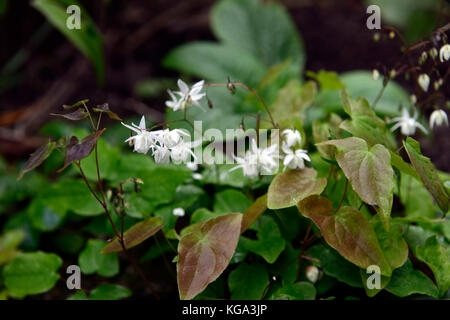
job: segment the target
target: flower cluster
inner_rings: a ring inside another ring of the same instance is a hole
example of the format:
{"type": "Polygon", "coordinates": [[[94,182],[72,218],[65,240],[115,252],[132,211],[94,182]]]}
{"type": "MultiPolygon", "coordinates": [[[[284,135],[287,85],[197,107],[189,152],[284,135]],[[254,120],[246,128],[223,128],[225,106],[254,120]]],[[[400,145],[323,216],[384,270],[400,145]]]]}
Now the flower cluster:
{"type": "Polygon", "coordinates": [[[182,130],[178,129],[171,130],[169,129],[165,129],[150,131],[146,128],[145,117],[142,116],[140,123],[137,127],[133,122],[131,126],[124,123],[121,124],[123,125],[137,134],[124,141],[134,146],[134,151],[139,153],[146,154],[151,151],[156,163],[169,163],[171,159],[175,163],[185,163],[189,160],[191,155],[195,159],[197,158],[191,149],[201,144],[201,141],[188,142],[183,139],[183,136],[190,138],[190,134],[182,130]]]}

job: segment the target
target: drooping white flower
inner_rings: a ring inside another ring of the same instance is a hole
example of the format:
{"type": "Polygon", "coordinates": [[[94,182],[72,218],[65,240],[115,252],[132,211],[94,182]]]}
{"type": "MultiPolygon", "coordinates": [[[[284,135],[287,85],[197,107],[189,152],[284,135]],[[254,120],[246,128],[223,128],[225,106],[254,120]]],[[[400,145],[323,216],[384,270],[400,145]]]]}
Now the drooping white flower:
{"type": "Polygon", "coordinates": [[[427,133],[427,130],[417,121],[418,115],[416,108],[414,111],[414,115],[415,116],[411,117],[407,109],[403,108],[401,117],[397,117],[393,118],[390,122],[396,122],[396,123],[391,129],[391,131],[394,131],[400,127],[401,129],[401,133],[406,136],[409,136],[414,134],[417,127],[425,133],[427,133]]]}
{"type": "Polygon", "coordinates": [[[183,140],[182,135],[186,136],[190,135],[184,131],[179,129],[175,129],[171,130],[170,129],[166,129],[161,131],[160,137],[162,141],[162,144],[169,148],[173,148],[183,140]]]}
{"type": "Polygon", "coordinates": [[[284,131],[283,129],[282,136],[284,137],[284,141],[287,145],[288,147],[292,147],[296,145],[298,142],[299,146],[301,144],[301,140],[302,138],[300,133],[298,130],[286,129],[284,131]]]}
{"type": "Polygon", "coordinates": [[[145,116],[142,116],[139,126],[137,126],[133,122],[131,126],[122,122],[120,123],[137,134],[125,140],[125,142],[132,142],[134,146],[134,151],[140,153],[146,154],[150,148],[152,148],[155,144],[154,140],[155,138],[153,134],[146,129],[145,116]]]}
{"type": "Polygon", "coordinates": [[[446,112],[443,110],[439,109],[434,111],[433,111],[430,117],[429,122],[430,127],[433,128],[436,126],[441,126],[445,124],[447,126],[449,125],[448,120],[448,118],[446,112]]]}
{"type": "Polygon", "coordinates": [[[193,173],[192,176],[193,179],[196,180],[202,180],[203,178],[202,174],[198,173],[193,173]]]}
{"type": "Polygon", "coordinates": [[[168,164],[170,161],[171,152],[170,151],[167,147],[163,146],[158,146],[158,145],[154,148],[152,156],[153,155],[156,164],[168,164]]]}
{"type": "Polygon", "coordinates": [[[305,274],[307,279],[311,282],[313,283],[317,282],[317,281],[319,277],[320,273],[319,269],[315,266],[313,265],[307,266],[305,274]]]}
{"type": "Polygon", "coordinates": [[[283,165],[291,169],[302,169],[305,167],[304,160],[311,162],[311,158],[307,155],[307,151],[302,149],[298,149],[294,150],[290,148],[283,144],[282,149],[285,154],[283,161],[283,165]]]}
{"type": "Polygon", "coordinates": [[[171,154],[170,156],[173,162],[178,163],[187,163],[191,155],[195,159],[193,160],[197,161],[197,157],[191,149],[196,147],[201,144],[201,140],[190,142],[186,142],[182,139],[178,144],[171,148],[171,154]]]}
{"type": "Polygon", "coordinates": [[[180,90],[174,93],[180,96],[179,100],[176,100],[175,96],[171,96],[173,101],[169,101],[170,104],[174,103],[175,106],[178,106],[177,110],[184,110],[188,105],[193,104],[205,111],[198,102],[207,94],[201,92],[204,84],[204,80],[198,82],[194,84],[191,88],[183,81],[180,78],[177,83],[180,90]]]}
{"type": "Polygon", "coordinates": [[[185,214],[185,212],[183,208],[177,208],[173,209],[173,212],[172,212],[174,216],[181,217],[183,217],[185,214]]]}
{"type": "Polygon", "coordinates": [[[244,157],[234,157],[238,164],[238,165],[231,169],[231,171],[242,168],[244,176],[255,177],[259,175],[259,174],[270,175],[274,174],[278,168],[278,159],[280,158],[278,154],[278,145],[274,144],[266,148],[258,148],[256,140],[252,139],[250,143],[250,149],[246,152],[244,157]]]}
{"type": "Polygon", "coordinates": [[[418,78],[418,83],[422,90],[426,92],[427,92],[429,87],[430,81],[430,79],[428,75],[426,74],[420,74],[418,78]]]}
{"type": "Polygon", "coordinates": [[[441,62],[447,61],[450,60],[450,44],[445,44],[445,45],[441,47],[440,52],[440,58],[441,62]]]}
{"type": "Polygon", "coordinates": [[[187,162],[186,165],[189,170],[194,171],[198,170],[198,166],[197,162],[193,161],[189,161],[191,162],[187,162]]]}

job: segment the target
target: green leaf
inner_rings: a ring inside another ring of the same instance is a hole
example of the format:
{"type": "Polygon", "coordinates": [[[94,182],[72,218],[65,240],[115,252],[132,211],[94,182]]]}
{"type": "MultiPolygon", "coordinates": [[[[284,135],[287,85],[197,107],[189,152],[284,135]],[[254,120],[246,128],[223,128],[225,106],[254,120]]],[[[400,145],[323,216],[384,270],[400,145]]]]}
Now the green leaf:
{"type": "Polygon", "coordinates": [[[421,217],[433,219],[436,215],[436,213],[439,209],[435,204],[431,195],[427,190],[424,185],[420,180],[417,180],[408,175],[401,173],[401,181],[399,195],[401,203],[405,206],[404,212],[406,217],[411,218],[421,217]]]}
{"type": "Polygon", "coordinates": [[[40,252],[26,253],[19,256],[7,264],[3,270],[3,276],[5,280],[5,285],[10,296],[17,298],[22,298],[28,295],[42,293],[51,289],[56,283],[59,278],[58,271],[62,264],[62,260],[57,255],[50,253],[45,253],[38,251],[40,252]]]}
{"type": "Polygon", "coordinates": [[[242,222],[241,233],[242,233],[250,227],[267,208],[267,194],[266,194],[256,199],[254,203],[244,211],[242,222]]]}
{"type": "Polygon", "coordinates": [[[90,274],[97,273],[102,276],[107,277],[111,277],[117,275],[119,272],[119,264],[118,259],[116,254],[102,255],[101,251],[105,247],[106,243],[105,241],[94,239],[89,239],[86,246],[80,254],[78,260],[79,265],[81,269],[84,274],[90,274]]]}
{"type": "MultiPolygon", "coordinates": [[[[303,86],[297,79],[291,79],[284,87],[280,89],[274,102],[270,107],[271,112],[276,123],[282,128],[290,127],[298,125],[302,121],[300,121],[304,116],[300,113],[311,106],[317,93],[317,85],[311,81],[306,82],[303,86]]],[[[267,115],[265,120],[271,120],[267,115]]]]}
{"type": "Polygon", "coordinates": [[[269,263],[274,263],[285,247],[285,241],[282,236],[278,226],[275,221],[271,218],[267,217],[267,219],[260,219],[262,225],[259,229],[257,235],[258,240],[252,240],[241,236],[240,243],[244,248],[257,254],[261,256],[269,263]]]}
{"type": "Polygon", "coordinates": [[[209,210],[205,208],[200,208],[193,213],[191,217],[191,225],[194,224],[205,221],[210,219],[215,218],[221,215],[223,215],[223,213],[216,213],[209,210]]]}
{"type": "Polygon", "coordinates": [[[213,9],[212,14],[212,28],[216,36],[224,43],[232,48],[239,49],[249,53],[256,59],[261,60],[267,66],[271,66],[279,64],[289,58],[293,60],[291,68],[294,75],[298,75],[302,73],[303,68],[305,61],[305,57],[303,51],[303,45],[296,27],[286,11],[281,5],[274,3],[261,4],[259,1],[251,0],[242,1],[232,0],[220,1],[213,9]]]}
{"type": "Polygon", "coordinates": [[[332,72],[324,70],[320,70],[320,71],[316,73],[311,71],[306,71],[306,76],[310,77],[314,79],[319,83],[321,91],[322,90],[338,90],[344,88],[344,85],[339,78],[338,74],[336,72],[332,72]]]}
{"type": "Polygon", "coordinates": [[[231,272],[228,279],[228,283],[231,293],[231,299],[244,300],[260,300],[269,281],[269,276],[265,267],[260,264],[253,264],[241,263],[238,267],[231,272]]]}
{"type": "Polygon", "coordinates": [[[23,241],[25,237],[25,232],[19,229],[7,231],[0,237],[0,266],[12,260],[20,254],[20,251],[16,249],[23,241]]]}
{"type": "MultiPolygon", "coordinates": [[[[123,234],[123,238],[126,249],[129,249],[141,243],[159,231],[164,225],[161,217],[154,217],[138,223],[134,225],[123,234]]],[[[115,237],[113,241],[109,243],[102,249],[101,254],[107,254],[122,251],[122,247],[117,237],[115,237]]]]}
{"type": "Polygon", "coordinates": [[[430,159],[422,155],[419,142],[409,137],[403,143],[403,144],[411,162],[411,163],[419,175],[422,181],[427,189],[431,194],[443,212],[444,213],[448,212],[449,206],[449,196],[446,191],[442,182],[437,174],[436,170],[430,159]]]}
{"type": "Polygon", "coordinates": [[[70,5],[76,5],[81,8],[81,6],[76,0],[33,0],[32,5],[45,16],[50,23],[56,28],[76,47],[89,59],[94,66],[99,82],[102,82],[104,78],[104,63],[102,37],[95,24],[84,9],[81,10],[80,23],[82,28],[78,29],[69,29],[67,26],[67,19],[71,16],[66,11],[70,5]]]}
{"type": "Polygon", "coordinates": [[[390,150],[391,160],[391,164],[396,168],[402,172],[409,175],[410,176],[415,178],[415,179],[420,181],[420,178],[416,171],[407,163],[398,155],[390,150]]]}
{"type": "Polygon", "coordinates": [[[83,290],[77,290],[74,294],[67,298],[67,300],[88,300],[88,298],[86,294],[83,290]]]}
{"type": "Polygon", "coordinates": [[[26,163],[19,173],[18,180],[22,179],[22,178],[25,173],[30,171],[36,168],[42,164],[52,153],[55,149],[56,145],[56,143],[52,141],[50,141],[38,148],[35,152],[31,154],[30,158],[26,163]]]}
{"type": "Polygon", "coordinates": [[[364,215],[353,207],[342,207],[335,213],[331,202],[324,197],[313,195],[299,202],[298,208],[302,215],[311,218],[320,230],[328,244],[338,251],[343,257],[360,267],[365,269],[371,265],[376,265],[380,267],[382,275],[390,276],[392,269],[381,248],[376,235],[370,223],[364,215]]]}
{"type": "Polygon", "coordinates": [[[311,283],[307,282],[298,282],[293,284],[288,285],[281,288],[272,296],[272,299],[277,300],[314,300],[316,295],[316,289],[311,283]]]}
{"type": "Polygon", "coordinates": [[[424,294],[437,298],[438,296],[438,290],[431,279],[430,279],[424,274],[420,271],[414,270],[411,261],[407,260],[405,264],[401,267],[395,270],[392,275],[389,283],[386,288],[386,290],[397,296],[401,297],[405,297],[415,293],[424,294]]]}
{"type": "Polygon", "coordinates": [[[301,200],[313,194],[320,194],[325,188],[328,181],[324,178],[316,179],[317,173],[313,168],[305,168],[301,170],[290,170],[277,175],[272,181],[268,189],[267,205],[269,209],[280,209],[294,206],[301,200]]]}
{"type": "Polygon", "coordinates": [[[319,260],[320,264],[319,266],[324,272],[327,275],[337,279],[342,282],[354,287],[363,287],[360,276],[358,267],[344,259],[337,251],[327,246],[318,244],[308,249],[308,253],[314,258],[319,260]]]}
{"type": "Polygon", "coordinates": [[[385,228],[389,228],[389,222],[393,198],[394,183],[393,182],[393,170],[390,164],[390,152],[383,146],[378,144],[369,149],[367,144],[363,139],[352,137],[339,140],[332,140],[318,144],[321,145],[332,145],[337,147],[336,159],[353,188],[358,194],[362,200],[370,205],[374,206],[379,214],[385,228]]]}
{"type": "Polygon", "coordinates": [[[368,274],[367,270],[361,269],[360,268],[360,273],[363,285],[366,293],[368,297],[373,297],[376,295],[386,287],[389,283],[391,278],[383,275],[380,275],[380,287],[370,288],[367,287],[368,281],[372,282],[372,277],[369,281],[369,277],[374,276],[376,276],[374,272],[369,272],[368,274]]]}
{"type": "Polygon", "coordinates": [[[232,257],[237,245],[240,233],[242,220],[242,214],[236,213],[230,213],[192,226],[189,232],[181,237],[178,248],[179,258],[177,265],[177,275],[180,298],[189,300],[193,298],[205,289],[207,285],[217,279],[227,266],[232,257]]]}
{"type": "Polygon", "coordinates": [[[65,216],[65,213],[58,213],[54,211],[48,207],[42,204],[39,198],[34,198],[26,211],[29,218],[35,228],[41,231],[52,231],[58,228],[61,224],[65,216]]]}
{"type": "Polygon", "coordinates": [[[232,189],[226,189],[228,190],[221,191],[215,194],[214,203],[214,212],[217,213],[240,212],[244,212],[252,203],[242,192],[232,189]]]}
{"type": "Polygon", "coordinates": [[[89,300],[118,300],[130,297],[132,295],[132,291],[127,288],[123,286],[117,285],[99,285],[99,286],[92,290],[89,296],[89,300]]]}
{"type": "Polygon", "coordinates": [[[444,248],[438,241],[436,236],[428,238],[424,246],[418,246],[416,249],[416,255],[418,259],[426,263],[430,268],[432,270],[439,288],[439,295],[440,297],[444,296],[447,291],[450,287],[450,259],[449,252],[448,248],[444,248]]]}
{"type": "Polygon", "coordinates": [[[38,197],[42,204],[57,213],[63,215],[70,211],[72,211],[83,216],[93,216],[101,214],[105,211],[104,210],[91,193],[82,180],[63,179],[52,184],[38,196],[38,197]]]}

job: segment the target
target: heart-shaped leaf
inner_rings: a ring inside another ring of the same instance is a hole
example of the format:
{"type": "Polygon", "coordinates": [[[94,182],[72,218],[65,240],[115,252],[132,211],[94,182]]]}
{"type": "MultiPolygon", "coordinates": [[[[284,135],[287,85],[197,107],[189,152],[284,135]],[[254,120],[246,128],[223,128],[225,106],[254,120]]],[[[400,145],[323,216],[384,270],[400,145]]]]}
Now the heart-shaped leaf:
{"type": "Polygon", "coordinates": [[[97,131],[87,136],[79,144],[78,138],[74,136],[71,137],[69,142],[66,148],[66,156],[64,166],[59,170],[61,171],[65,169],[69,165],[73,162],[79,160],[83,159],[89,156],[93,149],[97,141],[107,128],[97,131]]]}
{"type": "Polygon", "coordinates": [[[394,185],[393,180],[393,170],[390,163],[390,153],[384,146],[379,144],[375,145],[369,149],[365,140],[356,137],[346,138],[347,139],[333,140],[323,142],[317,145],[332,145],[337,148],[336,159],[353,188],[356,191],[363,201],[375,207],[379,214],[385,228],[388,229],[391,209],[392,205],[394,185]]]}
{"type": "Polygon", "coordinates": [[[411,163],[419,175],[422,181],[427,189],[431,194],[443,212],[446,213],[449,208],[449,196],[446,191],[442,182],[437,174],[436,170],[430,159],[422,155],[419,142],[409,137],[403,143],[403,144],[411,162],[411,163]]]}
{"type": "Polygon", "coordinates": [[[317,173],[313,168],[305,168],[301,170],[293,170],[287,171],[276,176],[272,181],[269,187],[268,192],[267,205],[269,209],[280,209],[294,206],[301,200],[313,194],[320,194],[324,189],[327,183],[325,178],[316,179],[317,173]]]}
{"type": "Polygon", "coordinates": [[[343,207],[335,214],[331,202],[322,196],[313,195],[298,202],[298,209],[303,215],[312,219],[319,228],[328,244],[339,252],[345,258],[360,267],[365,269],[371,265],[375,265],[379,266],[383,275],[389,276],[392,271],[391,267],[384,255],[372,226],[365,216],[360,212],[352,207],[343,207]]]}
{"type": "MultiPolygon", "coordinates": [[[[164,225],[161,217],[154,217],[138,223],[134,225],[123,234],[123,238],[126,249],[129,249],[139,244],[153,235],[159,231],[164,225]]],[[[122,247],[118,238],[116,238],[102,249],[101,254],[107,254],[122,251],[122,247]]]]}
{"type": "Polygon", "coordinates": [[[179,257],[177,265],[177,273],[179,293],[181,299],[190,300],[205,289],[207,285],[217,279],[227,266],[236,248],[239,238],[242,220],[242,214],[238,213],[230,213],[192,226],[187,234],[185,234],[181,237],[178,248],[179,257]]]}

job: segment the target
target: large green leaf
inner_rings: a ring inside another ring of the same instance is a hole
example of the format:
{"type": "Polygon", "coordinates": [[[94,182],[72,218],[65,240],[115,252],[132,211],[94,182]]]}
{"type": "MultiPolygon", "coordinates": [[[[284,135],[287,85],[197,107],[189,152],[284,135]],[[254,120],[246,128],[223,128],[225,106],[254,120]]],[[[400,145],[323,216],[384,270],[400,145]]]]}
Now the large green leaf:
{"type": "Polygon", "coordinates": [[[363,201],[375,207],[379,214],[385,228],[389,228],[389,222],[393,198],[394,183],[393,182],[393,170],[390,163],[390,153],[384,146],[377,144],[369,149],[365,140],[354,137],[338,140],[332,140],[320,143],[319,145],[332,145],[337,148],[336,159],[353,188],[358,194],[363,201]]]}
{"type": "Polygon", "coordinates": [[[239,300],[260,300],[269,281],[269,276],[265,267],[260,264],[253,264],[241,263],[238,267],[231,272],[228,279],[228,283],[231,293],[231,298],[239,300]]]}
{"type": "Polygon", "coordinates": [[[49,22],[68,38],[92,63],[94,65],[98,80],[103,82],[104,74],[104,63],[102,37],[95,24],[86,12],[76,0],[34,0],[32,5],[46,17],[49,22]],[[81,23],[80,29],[71,29],[67,28],[66,22],[69,16],[66,11],[70,5],[77,5],[81,10],[80,25],[81,23]]]}
{"type": "Polygon", "coordinates": [[[242,192],[232,189],[228,189],[223,191],[222,191],[215,194],[214,203],[214,212],[218,213],[237,212],[244,212],[252,203],[242,192]]]}
{"type": "MultiPolygon", "coordinates": [[[[141,243],[156,233],[162,228],[164,224],[161,217],[154,217],[140,222],[135,224],[131,228],[124,232],[123,236],[124,244],[127,249],[131,248],[141,243]]],[[[115,236],[114,240],[107,244],[102,250],[102,254],[107,254],[122,251],[122,247],[118,238],[115,236]]]]}
{"type": "Polygon", "coordinates": [[[437,173],[435,168],[430,159],[422,155],[419,142],[409,137],[403,142],[406,151],[413,166],[419,175],[422,181],[427,189],[431,194],[443,212],[444,213],[448,212],[449,206],[449,196],[444,187],[443,183],[440,179],[437,173]]]}
{"type": "Polygon", "coordinates": [[[407,260],[405,264],[401,267],[395,270],[392,275],[389,284],[387,285],[386,290],[397,296],[401,297],[405,297],[415,293],[424,294],[436,297],[438,296],[438,291],[432,280],[420,271],[414,270],[411,261],[407,260]]]}
{"type": "Polygon", "coordinates": [[[46,253],[38,251],[40,252],[26,253],[19,256],[7,264],[3,270],[3,276],[5,280],[5,285],[8,291],[8,294],[16,298],[22,298],[28,295],[42,293],[51,289],[56,283],[59,278],[57,271],[62,266],[62,261],[57,255],[50,253],[46,253]]]}
{"type": "Polygon", "coordinates": [[[317,172],[311,168],[305,168],[301,170],[290,170],[277,175],[272,181],[268,189],[267,205],[269,209],[280,209],[294,206],[301,200],[313,194],[320,194],[325,188],[328,181],[324,178],[316,178],[317,172]]]}
{"type": "Polygon", "coordinates": [[[450,259],[449,250],[439,243],[436,236],[434,236],[427,239],[426,243],[422,246],[418,246],[416,249],[416,254],[417,258],[426,263],[430,268],[433,272],[439,289],[439,296],[443,296],[447,291],[450,287],[450,259]]]}
{"type": "Polygon", "coordinates": [[[292,59],[292,72],[296,75],[301,74],[305,61],[305,57],[303,53],[303,45],[296,27],[283,7],[275,3],[262,4],[256,0],[225,0],[218,3],[214,8],[212,14],[212,27],[215,34],[222,42],[231,47],[242,49],[251,54],[254,58],[262,61],[265,65],[270,66],[279,64],[289,58],[292,59]]]}
{"type": "Polygon", "coordinates": [[[102,255],[101,251],[105,247],[106,243],[105,241],[94,239],[89,239],[84,250],[80,254],[78,260],[79,265],[81,269],[84,274],[90,274],[97,273],[100,275],[107,277],[111,277],[117,275],[119,272],[119,264],[118,259],[116,254],[102,255]]]}
{"type": "Polygon", "coordinates": [[[299,202],[298,207],[299,211],[305,216],[311,218],[319,228],[328,244],[338,251],[344,257],[351,262],[364,269],[371,265],[376,265],[380,267],[382,275],[390,276],[392,269],[381,248],[375,232],[372,226],[365,216],[353,207],[342,207],[335,213],[331,202],[324,197],[313,195],[299,202]]]}
{"type": "Polygon", "coordinates": [[[241,237],[240,242],[244,248],[257,254],[261,256],[269,263],[274,263],[285,247],[285,241],[282,236],[278,226],[275,221],[271,218],[267,217],[266,219],[260,219],[261,225],[258,230],[257,235],[258,240],[249,239],[245,237],[241,237]]]}
{"type": "Polygon", "coordinates": [[[177,265],[177,275],[180,298],[189,300],[193,298],[205,289],[207,285],[217,279],[227,266],[232,257],[237,245],[240,233],[242,220],[242,214],[236,213],[230,213],[191,226],[190,231],[181,237],[178,248],[179,257],[177,265]]]}

